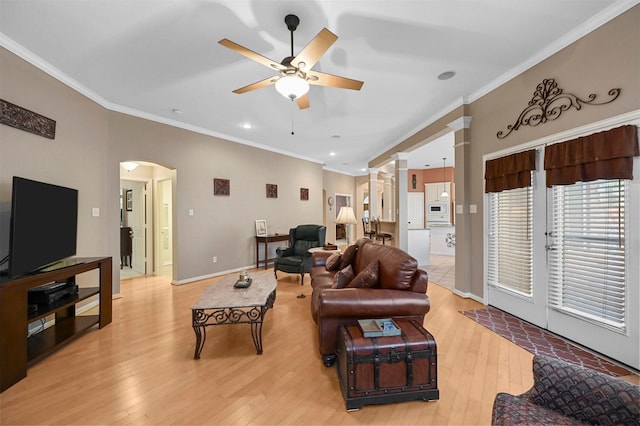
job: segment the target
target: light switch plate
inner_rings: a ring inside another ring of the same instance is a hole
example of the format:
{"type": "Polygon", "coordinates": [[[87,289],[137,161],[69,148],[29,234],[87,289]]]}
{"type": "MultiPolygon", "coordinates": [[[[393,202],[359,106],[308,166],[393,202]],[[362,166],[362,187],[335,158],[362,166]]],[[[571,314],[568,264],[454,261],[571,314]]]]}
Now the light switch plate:
{"type": "Polygon", "coordinates": [[[100,211],[100,209],[98,208],[92,208],[92,216],[95,217],[99,217],[100,211]]]}
{"type": "Polygon", "coordinates": [[[474,214],[477,213],[477,205],[473,204],[472,203],[469,207],[470,211],[470,213],[474,214]]]}
{"type": "Polygon", "coordinates": [[[463,212],[463,205],[456,205],[456,214],[462,214],[463,212]]]}

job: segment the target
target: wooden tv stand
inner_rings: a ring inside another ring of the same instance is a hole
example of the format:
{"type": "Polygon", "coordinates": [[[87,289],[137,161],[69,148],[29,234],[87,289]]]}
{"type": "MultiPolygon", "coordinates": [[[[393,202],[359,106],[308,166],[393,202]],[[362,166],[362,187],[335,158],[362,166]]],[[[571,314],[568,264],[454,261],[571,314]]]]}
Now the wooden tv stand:
{"type": "Polygon", "coordinates": [[[112,319],[112,257],[96,257],[94,258],[75,258],[61,262],[44,271],[13,279],[5,277],[0,278],[0,393],[27,376],[27,366],[44,357],[97,324],[101,328],[109,324],[112,319]],[[79,289],[78,294],[68,296],[44,308],[40,304],[37,312],[28,313],[28,290],[51,282],[67,281],[78,274],[99,269],[99,282],[96,287],[84,287],[79,289]],[[99,314],[76,316],[76,303],[99,294],[99,314]],[[28,337],[28,324],[50,315],[55,315],[55,324],[47,329],[28,337]]]}

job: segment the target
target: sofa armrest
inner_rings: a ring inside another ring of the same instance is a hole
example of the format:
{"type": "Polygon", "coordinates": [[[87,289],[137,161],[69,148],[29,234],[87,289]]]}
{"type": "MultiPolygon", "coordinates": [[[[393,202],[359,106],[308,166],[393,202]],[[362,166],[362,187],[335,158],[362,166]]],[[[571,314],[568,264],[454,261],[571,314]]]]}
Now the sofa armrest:
{"type": "Polygon", "coordinates": [[[326,261],[333,253],[326,251],[317,251],[319,252],[314,252],[312,258],[312,265],[313,267],[318,266],[324,266],[326,265],[326,261]]]}
{"type": "Polygon", "coordinates": [[[516,396],[505,393],[498,393],[494,401],[491,424],[495,426],[534,425],[552,425],[556,426],[565,425],[575,425],[576,421],[559,413],[540,406],[520,396],[516,396]]]}
{"type": "Polygon", "coordinates": [[[554,411],[560,412],[577,420],[593,424],[629,424],[640,418],[640,387],[624,380],[556,359],[537,355],[533,360],[533,368],[534,384],[531,390],[525,394],[528,399],[534,403],[554,411]]]}
{"type": "Polygon", "coordinates": [[[321,290],[319,296],[318,314],[319,318],[338,317],[373,318],[391,316],[422,315],[426,314],[430,308],[428,295],[404,290],[357,288],[351,288],[335,289],[327,288],[321,290]]]}

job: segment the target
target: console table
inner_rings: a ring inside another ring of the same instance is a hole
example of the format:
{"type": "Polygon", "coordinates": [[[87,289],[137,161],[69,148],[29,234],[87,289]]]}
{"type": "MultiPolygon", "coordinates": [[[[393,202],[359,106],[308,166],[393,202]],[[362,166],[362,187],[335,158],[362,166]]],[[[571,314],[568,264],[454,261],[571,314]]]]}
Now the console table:
{"type": "Polygon", "coordinates": [[[264,263],[264,269],[267,269],[269,262],[272,262],[276,259],[268,258],[268,244],[274,242],[289,241],[289,234],[280,234],[277,235],[256,236],[256,268],[259,268],[261,263],[264,263]],[[259,258],[259,249],[260,243],[264,243],[264,260],[259,258]]]}
{"type": "Polygon", "coordinates": [[[101,328],[112,322],[112,257],[100,258],[75,258],[61,262],[43,271],[12,279],[3,276],[0,280],[0,393],[27,376],[27,365],[47,355],[64,344],[96,325],[101,328]],[[38,305],[38,311],[28,313],[28,290],[48,283],[72,280],[78,275],[95,269],[99,270],[99,281],[94,287],[81,287],[77,294],[67,296],[49,305],[38,305]],[[99,315],[76,315],[76,304],[98,294],[99,304],[99,315]],[[55,324],[48,328],[29,337],[27,335],[28,324],[50,315],[55,315],[55,324]]]}

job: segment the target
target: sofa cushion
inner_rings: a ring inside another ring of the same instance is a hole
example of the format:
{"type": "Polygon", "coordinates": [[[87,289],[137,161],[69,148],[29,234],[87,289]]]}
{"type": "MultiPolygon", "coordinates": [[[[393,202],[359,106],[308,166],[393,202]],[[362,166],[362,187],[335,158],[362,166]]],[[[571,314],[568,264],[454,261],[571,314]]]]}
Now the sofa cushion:
{"type": "Polygon", "coordinates": [[[344,288],[353,280],[355,276],[351,265],[347,265],[347,266],[336,273],[333,280],[333,284],[332,288],[341,289],[339,288],[344,288]]]}
{"type": "Polygon", "coordinates": [[[342,255],[339,253],[335,253],[331,255],[326,259],[325,267],[326,266],[327,271],[336,271],[340,269],[341,263],[341,259],[342,255]]]}
{"type": "Polygon", "coordinates": [[[411,289],[412,284],[412,280],[418,268],[418,264],[417,260],[399,248],[370,242],[361,245],[357,255],[353,264],[354,270],[356,274],[365,268],[373,261],[378,261],[379,265],[379,288],[390,289],[407,290],[411,289]]]}
{"type": "Polygon", "coordinates": [[[354,245],[349,246],[342,255],[341,260],[341,265],[340,269],[344,269],[347,265],[352,265],[355,258],[358,250],[358,246],[354,244],[354,245]]]}
{"type": "Polygon", "coordinates": [[[372,262],[348,283],[347,287],[352,288],[374,288],[378,287],[379,281],[379,265],[377,261],[372,262]]]}

